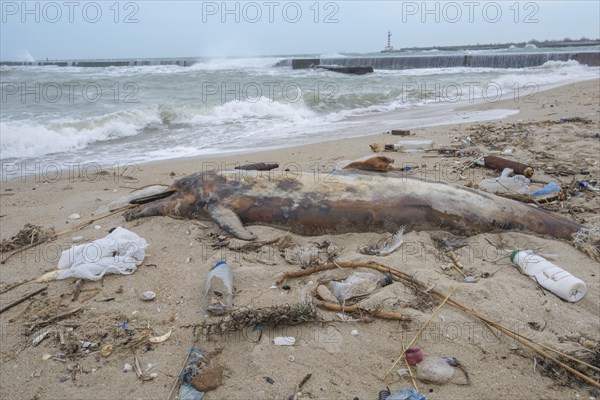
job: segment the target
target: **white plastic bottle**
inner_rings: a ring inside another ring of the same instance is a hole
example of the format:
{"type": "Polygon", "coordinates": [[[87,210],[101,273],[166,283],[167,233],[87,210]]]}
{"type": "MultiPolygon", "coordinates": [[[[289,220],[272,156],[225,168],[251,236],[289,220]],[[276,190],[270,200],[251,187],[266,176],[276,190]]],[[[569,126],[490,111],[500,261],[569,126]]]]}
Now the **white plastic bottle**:
{"type": "Polygon", "coordinates": [[[538,282],[538,284],[565,300],[571,302],[575,302],[580,300],[586,295],[586,286],[584,282],[561,268],[529,250],[514,250],[510,256],[511,261],[520,268],[522,272],[538,282]]]}

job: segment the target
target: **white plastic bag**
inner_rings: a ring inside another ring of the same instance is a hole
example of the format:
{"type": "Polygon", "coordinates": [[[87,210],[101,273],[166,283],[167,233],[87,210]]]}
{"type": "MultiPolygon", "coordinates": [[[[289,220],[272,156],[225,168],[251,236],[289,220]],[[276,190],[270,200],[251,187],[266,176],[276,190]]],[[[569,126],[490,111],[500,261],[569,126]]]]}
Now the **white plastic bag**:
{"type": "Polygon", "coordinates": [[[63,279],[71,277],[96,281],[100,279],[106,274],[121,274],[125,275],[132,274],[143,261],[145,256],[145,249],[148,245],[146,241],[136,234],[123,228],[119,227],[104,238],[85,244],[74,246],[62,252],[58,265],[60,272],[55,279],[63,279]]]}

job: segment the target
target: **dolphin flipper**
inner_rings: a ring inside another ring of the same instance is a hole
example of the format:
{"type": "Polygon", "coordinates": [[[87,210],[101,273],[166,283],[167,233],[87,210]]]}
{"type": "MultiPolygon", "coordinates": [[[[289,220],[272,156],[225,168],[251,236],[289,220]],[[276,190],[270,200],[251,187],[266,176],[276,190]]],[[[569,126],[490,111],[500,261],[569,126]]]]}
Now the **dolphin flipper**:
{"type": "Polygon", "coordinates": [[[237,214],[231,209],[215,203],[209,205],[207,210],[212,220],[220,226],[223,230],[239,239],[246,240],[255,240],[256,238],[253,234],[244,227],[237,214]]]}

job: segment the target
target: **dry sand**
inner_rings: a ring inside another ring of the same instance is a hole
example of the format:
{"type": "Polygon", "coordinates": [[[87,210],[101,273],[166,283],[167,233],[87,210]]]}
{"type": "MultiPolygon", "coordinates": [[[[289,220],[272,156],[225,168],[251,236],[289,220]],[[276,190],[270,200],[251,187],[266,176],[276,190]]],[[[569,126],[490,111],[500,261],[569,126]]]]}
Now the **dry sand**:
{"type": "MultiPolygon", "coordinates": [[[[71,301],[74,279],[50,282],[47,291],[1,314],[0,397],[7,399],[59,399],[168,398],[190,347],[212,350],[218,344],[224,349],[217,360],[227,371],[222,387],[205,394],[206,399],[287,399],[304,375],[313,373],[298,399],[374,399],[385,386],[395,389],[412,386],[409,380],[394,373],[383,379],[387,370],[433,311],[423,298],[399,282],[381,289],[362,303],[412,316],[412,322],[402,323],[385,320],[343,322],[336,313],[319,311],[322,322],[264,330],[261,342],[255,343],[250,332],[205,338],[201,333],[200,303],[207,272],[215,262],[224,258],[233,268],[235,288],[234,307],[263,307],[299,303],[306,295],[306,286],[319,276],[288,280],[291,289],[271,288],[279,273],[299,268],[286,262],[274,246],[265,246],[260,253],[241,254],[227,249],[213,250],[211,233],[223,234],[213,223],[155,217],[127,223],[117,214],[19,254],[0,266],[0,291],[15,282],[35,278],[56,267],[59,251],[71,247],[71,237],[82,235],[88,242],[105,236],[110,227],[123,226],[149,241],[148,257],[132,276],[108,276],[98,282],[85,282],[78,301],[71,301]],[[134,372],[123,373],[123,365],[135,361],[130,347],[145,329],[158,336],[172,329],[172,337],[163,344],[135,347],[144,368],[150,362],[158,377],[143,383],[134,372]],[[28,333],[29,324],[78,307],[84,311],[47,327],[51,334],[35,348],[29,342],[45,328],[28,333]],[[81,339],[115,347],[110,357],[83,353],[77,344],[81,339]],[[279,347],[271,342],[274,336],[295,336],[295,346],[279,347]],[[139,294],[150,289],[158,294],[153,302],[141,302],[139,294]],[[46,352],[64,360],[41,360],[46,352]],[[126,320],[129,334],[116,327],[126,320]],[[60,346],[59,330],[64,334],[65,344],[60,346]],[[274,261],[275,265],[263,265],[262,260],[274,261]]],[[[600,343],[600,289],[598,264],[567,242],[509,231],[496,234],[482,234],[469,238],[469,246],[458,251],[460,261],[471,275],[491,274],[477,283],[461,283],[452,298],[538,342],[582,356],[590,354],[581,343],[600,343]],[[579,303],[568,303],[541,289],[509,263],[507,250],[528,245],[586,282],[588,293],[579,303]]],[[[1,238],[10,238],[28,222],[61,232],[77,223],[67,217],[78,212],[86,221],[96,209],[128,193],[133,188],[155,183],[171,184],[172,180],[203,169],[256,161],[277,162],[283,167],[326,173],[336,161],[370,155],[369,143],[392,143],[401,138],[379,133],[375,125],[369,136],[235,156],[186,159],[147,164],[102,174],[57,180],[31,175],[1,183],[1,238]]],[[[565,86],[536,94],[536,104],[513,101],[472,105],[461,111],[496,108],[517,109],[521,112],[503,120],[413,129],[411,138],[434,139],[437,148],[455,144],[454,138],[467,134],[475,141],[475,155],[514,148],[512,159],[529,162],[536,168],[535,180],[569,183],[573,180],[600,180],[599,79],[565,86]],[[590,121],[555,123],[565,117],[579,117],[590,121]]],[[[543,361],[529,350],[446,304],[429,324],[418,344],[426,355],[456,357],[470,374],[470,386],[458,370],[451,383],[439,385],[416,382],[429,399],[586,399],[600,396],[588,385],[564,385],[563,376],[543,374],[543,361]]],[[[451,261],[435,247],[431,232],[407,232],[402,248],[388,257],[362,256],[357,249],[381,237],[374,233],[358,233],[309,237],[292,235],[293,241],[303,246],[327,240],[341,247],[340,261],[375,260],[410,274],[447,294],[462,278],[455,270],[442,271],[451,261]]],[[[497,173],[483,169],[459,170],[473,157],[445,158],[430,154],[385,153],[401,165],[419,165],[418,176],[466,185],[497,173]]],[[[560,214],[590,227],[600,210],[600,197],[589,192],[549,208],[560,214]]],[[[0,295],[1,307],[43,286],[32,281],[0,295]]],[[[276,239],[286,235],[282,230],[257,226],[249,228],[262,240],[276,239]]]]}

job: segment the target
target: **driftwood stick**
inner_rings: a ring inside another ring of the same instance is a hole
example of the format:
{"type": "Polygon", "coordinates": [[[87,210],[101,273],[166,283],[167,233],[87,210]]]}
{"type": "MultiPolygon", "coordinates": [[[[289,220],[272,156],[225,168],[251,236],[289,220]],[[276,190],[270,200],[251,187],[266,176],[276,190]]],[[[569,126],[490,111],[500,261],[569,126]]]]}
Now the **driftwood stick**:
{"type": "Polygon", "coordinates": [[[77,300],[78,299],[81,292],[81,289],[83,285],[83,279],[78,279],[75,284],[75,286],[73,290],[71,301],[73,302],[77,300]]]}
{"type": "Polygon", "coordinates": [[[401,346],[402,350],[404,353],[404,362],[410,377],[413,385],[416,391],[419,392],[418,386],[417,385],[416,380],[406,356],[406,352],[407,348],[404,347],[404,344],[401,340],[401,346]]]}
{"type": "Polygon", "coordinates": [[[302,388],[305,383],[311,378],[312,374],[310,373],[303,378],[299,384],[295,387],[294,392],[291,396],[288,397],[288,400],[297,400],[298,398],[298,393],[302,388]]]}
{"type": "Polygon", "coordinates": [[[374,309],[356,306],[343,306],[314,299],[314,304],[322,308],[332,311],[340,311],[350,313],[359,313],[363,312],[379,318],[397,320],[404,321],[411,320],[411,318],[397,313],[376,310],[374,309]]]}
{"type": "Polygon", "coordinates": [[[21,280],[12,284],[7,285],[1,292],[0,290],[0,294],[3,294],[16,288],[24,284],[31,282],[35,280],[35,278],[32,279],[22,280],[21,280]]]}
{"type": "Polygon", "coordinates": [[[47,285],[46,287],[39,289],[38,290],[27,295],[9,304],[1,309],[0,310],[0,314],[8,310],[34,296],[43,292],[48,289],[47,285]]]}
{"type": "Polygon", "coordinates": [[[71,316],[77,313],[82,310],[81,306],[63,313],[52,317],[47,319],[47,320],[37,323],[32,324],[30,328],[29,327],[29,332],[33,331],[39,327],[45,326],[51,323],[71,316]]]}

